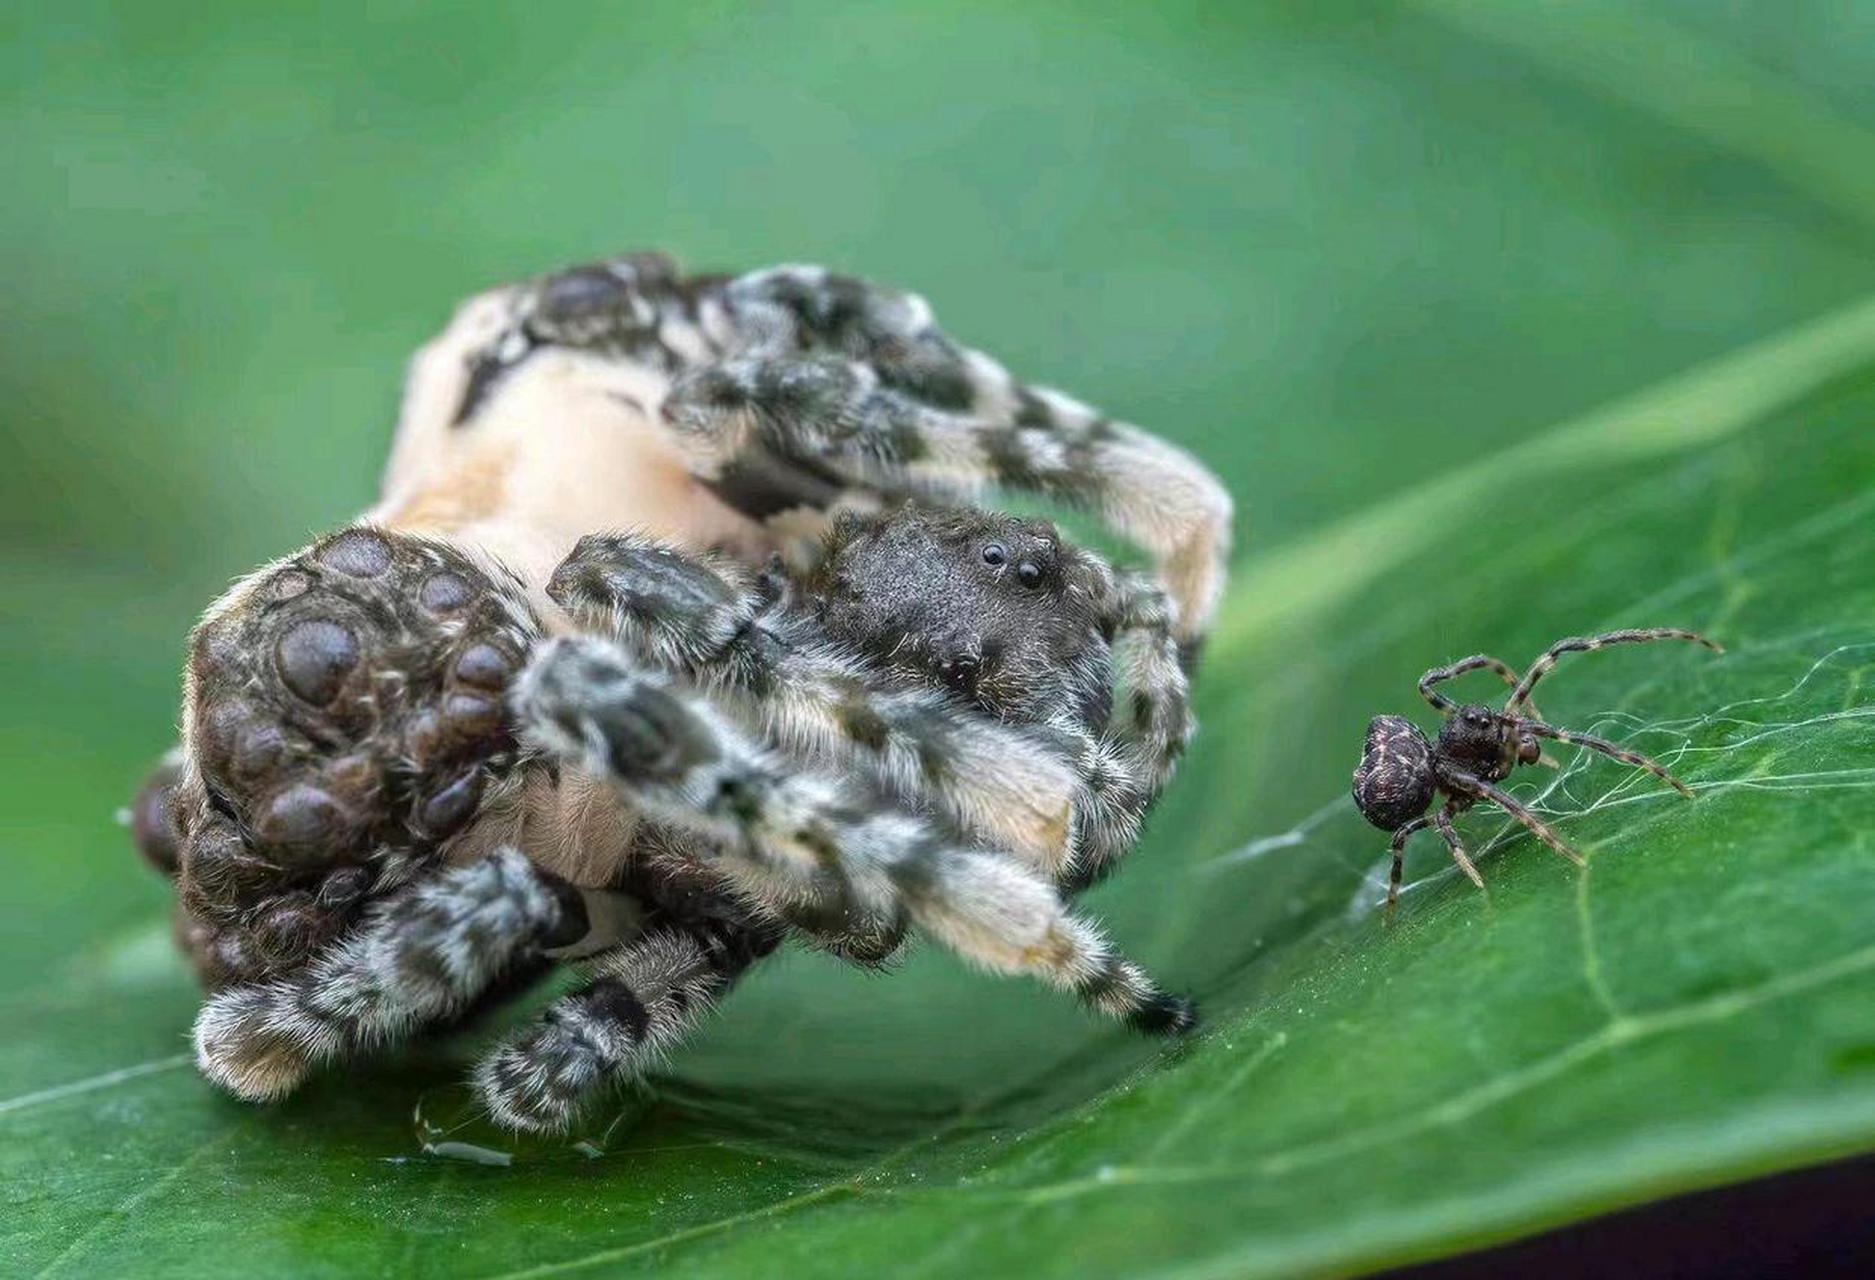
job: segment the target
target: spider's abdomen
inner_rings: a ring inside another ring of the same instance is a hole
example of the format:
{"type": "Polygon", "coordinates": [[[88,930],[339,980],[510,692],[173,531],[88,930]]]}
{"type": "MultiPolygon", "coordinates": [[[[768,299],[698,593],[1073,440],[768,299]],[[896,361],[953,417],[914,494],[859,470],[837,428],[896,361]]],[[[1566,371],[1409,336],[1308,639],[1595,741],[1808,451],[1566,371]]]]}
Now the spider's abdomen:
{"type": "Polygon", "coordinates": [[[1368,729],[1362,759],[1352,778],[1352,794],[1364,817],[1376,827],[1389,832],[1424,814],[1436,795],[1430,744],[1423,732],[1409,720],[1398,716],[1374,717],[1368,729]]]}

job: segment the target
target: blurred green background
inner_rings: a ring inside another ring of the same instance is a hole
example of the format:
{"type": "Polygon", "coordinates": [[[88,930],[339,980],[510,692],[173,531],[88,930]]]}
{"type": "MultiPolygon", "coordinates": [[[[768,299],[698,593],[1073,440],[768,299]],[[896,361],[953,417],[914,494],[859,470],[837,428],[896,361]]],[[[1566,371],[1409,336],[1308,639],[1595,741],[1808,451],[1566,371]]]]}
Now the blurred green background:
{"type": "MultiPolygon", "coordinates": [[[[469,291],[607,252],[660,246],[697,269],[814,260],[923,291],[954,335],[1197,450],[1233,487],[1250,587],[1298,583],[1279,570],[1368,512],[1531,440],[1609,404],[1857,303],[1875,287],[1875,8],[1842,0],[1633,4],[1072,4],[1013,3],[567,5],[22,4],[0,16],[0,238],[7,292],[0,314],[0,644],[12,675],[0,711],[0,821],[9,871],[0,889],[4,1091],[20,1097],[178,1053],[193,999],[160,934],[164,890],[134,864],[112,814],[173,734],[182,636],[225,581],[364,507],[385,452],[404,359],[469,291]]],[[[1254,923],[1194,908],[1169,873],[1283,829],[1338,793],[1365,713],[1404,707],[1420,668],[1487,644],[1524,650],[1613,614],[1743,536],[1707,523],[1703,484],[1748,496],[1752,474],[1795,516],[1865,491],[1874,472],[1854,406],[1674,474],[1684,523],[1625,504],[1628,549],[1592,589],[1593,554],[1524,557],[1569,584],[1582,619],[1539,617],[1499,594],[1486,612],[1431,610],[1461,557],[1575,521],[1622,488],[1599,475],[1573,487],[1506,470],[1486,501],[1410,509],[1460,549],[1412,565],[1416,623],[1375,624],[1350,692],[1322,655],[1379,616],[1352,606],[1292,634],[1297,655],[1244,639],[1274,633],[1281,597],[1250,599],[1206,685],[1211,732],[1131,884],[1098,902],[1145,954],[1224,999],[1250,957],[1191,943],[1218,930],[1273,944],[1327,918],[1328,907],[1284,882],[1254,923]],[[1298,654],[1321,701],[1251,709],[1238,683],[1274,688],[1298,654]],[[1241,781],[1273,760],[1267,718],[1281,712],[1308,772],[1241,781]],[[1782,466],[1790,440],[1818,450],[1782,466]]],[[[1141,1061],[1051,1002],[969,978],[925,956],[900,985],[828,977],[798,958],[678,1075],[714,1093],[668,1120],[690,1141],[761,1132],[747,1090],[821,1070],[882,1116],[817,1150],[802,1119],[773,1142],[812,1170],[869,1155],[943,1109],[1065,1053],[1076,1083],[1029,1097],[1033,1116],[1070,1114],[1141,1061]],[[931,1011],[967,1008],[1001,1028],[960,1052],[931,1011]],[[877,1001],[882,1014],[828,1012],[829,992],[877,1001]],[[758,1052],[807,1020],[818,1041],[758,1052]]],[[[23,1270],[101,1268],[151,1247],[138,1215],[203,1180],[199,1192],[288,1259],[320,1253],[269,1216],[283,1202],[344,1234],[358,1186],[295,1178],[291,1149],[380,1162],[415,1150],[400,1127],[417,1085],[402,1080],[381,1103],[328,1093],[278,1122],[248,1119],[161,1064],[162,1092],[78,1119],[0,1102],[19,1197],[7,1246],[23,1270]]],[[[456,1231],[499,1193],[451,1170],[370,1194],[423,1202],[400,1230],[456,1231]]],[[[326,1264],[438,1269],[467,1256],[530,1259],[512,1239],[482,1255],[386,1244],[326,1264]]],[[[762,1176],[728,1161],[693,1173],[735,1212],[762,1176]]],[[[1830,648],[1835,612],[1790,651],[1795,670],[1830,648]]],[[[556,1244],[572,1255],[593,1224],[561,1217],[556,1244]]],[[[1721,420],[1738,399],[1723,384],[1695,408],[1721,420]]],[[[624,1195],[588,1171],[568,1198],[624,1195]]],[[[1369,832],[1330,859],[1343,870],[1371,854],[1369,832]]],[[[1799,385],[1861,375],[1855,353],[1799,385]]],[[[1576,1211],[1521,1209],[1496,1230],[1576,1211]]],[[[1495,585],[1548,598],[1505,568],[1495,585]]]]}

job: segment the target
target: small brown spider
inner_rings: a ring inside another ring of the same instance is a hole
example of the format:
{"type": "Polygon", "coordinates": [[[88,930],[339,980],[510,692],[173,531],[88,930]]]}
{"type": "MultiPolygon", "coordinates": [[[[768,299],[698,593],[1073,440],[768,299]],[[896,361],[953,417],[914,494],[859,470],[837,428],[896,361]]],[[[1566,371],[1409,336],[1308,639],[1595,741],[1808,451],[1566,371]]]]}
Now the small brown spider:
{"type": "Polygon", "coordinates": [[[1482,799],[1495,803],[1558,854],[1580,866],[1583,858],[1530,810],[1496,785],[1520,766],[1543,762],[1542,739],[1585,747],[1643,769],[1692,799],[1693,791],[1654,760],[1598,737],[1557,728],[1540,720],[1531,701],[1532,690],[1565,653],[1592,651],[1613,645],[1675,639],[1691,641],[1720,654],[1723,647],[1698,634],[1675,628],[1619,630],[1591,637],[1560,639],[1519,678],[1513,668],[1493,657],[1478,654],[1426,673],[1419,682],[1420,693],[1447,717],[1435,741],[1403,716],[1378,716],[1369,725],[1362,760],[1353,775],[1352,788],[1357,807],[1371,824],[1393,834],[1388,907],[1398,902],[1405,846],[1412,833],[1435,824],[1462,871],[1481,889],[1484,883],[1454,828],[1452,818],[1482,799]],[[1481,704],[1459,705],[1434,689],[1438,684],[1481,668],[1494,671],[1514,688],[1502,712],[1481,704]],[[1427,817],[1427,810],[1443,794],[1445,806],[1427,817]]]}

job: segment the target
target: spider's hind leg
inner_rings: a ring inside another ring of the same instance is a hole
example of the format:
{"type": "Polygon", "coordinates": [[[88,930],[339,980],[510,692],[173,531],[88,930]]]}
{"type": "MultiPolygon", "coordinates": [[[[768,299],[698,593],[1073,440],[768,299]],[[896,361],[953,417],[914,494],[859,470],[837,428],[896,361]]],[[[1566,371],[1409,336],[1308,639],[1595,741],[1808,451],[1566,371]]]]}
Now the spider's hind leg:
{"type": "Polygon", "coordinates": [[[1398,903],[1402,885],[1406,845],[1412,836],[1430,824],[1431,819],[1421,816],[1406,823],[1395,830],[1390,843],[1390,867],[1387,906],[1390,910],[1398,903]]]}
{"type": "Polygon", "coordinates": [[[508,1128],[533,1132],[561,1132],[571,1126],[590,1102],[622,1082],[632,1079],[678,1043],[752,964],[775,949],[779,932],[765,924],[746,928],[716,924],[656,928],[642,937],[599,955],[587,966],[591,979],[584,987],[554,1002],[530,1027],[482,1057],[473,1074],[474,1089],[496,1122],[508,1128]]]}

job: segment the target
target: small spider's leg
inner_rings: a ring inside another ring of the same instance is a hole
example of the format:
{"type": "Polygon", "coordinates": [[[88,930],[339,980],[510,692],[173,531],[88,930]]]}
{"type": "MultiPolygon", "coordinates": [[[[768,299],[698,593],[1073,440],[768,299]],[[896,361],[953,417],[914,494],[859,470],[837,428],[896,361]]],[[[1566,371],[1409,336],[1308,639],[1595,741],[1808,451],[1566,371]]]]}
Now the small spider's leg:
{"type": "Polygon", "coordinates": [[[771,926],[741,927],[723,921],[656,927],[637,939],[599,954],[586,964],[588,984],[554,1002],[532,1024],[485,1055],[473,1070],[474,1089],[496,1122],[512,1130],[562,1132],[574,1123],[587,1104],[617,1085],[639,1076],[687,1035],[746,970],[778,945],[779,932],[771,926]]]}
{"type": "Polygon", "coordinates": [[[1579,867],[1586,865],[1582,856],[1530,810],[1514,797],[1495,785],[1471,774],[1453,770],[1446,773],[1441,779],[1457,792],[1494,803],[1529,830],[1551,849],[1579,867]]]}
{"type": "Polygon", "coordinates": [[[1023,386],[993,359],[955,344],[937,328],[923,299],[810,267],[781,267],[732,280],[716,300],[718,325],[739,355],[681,378],[664,405],[667,419],[696,436],[709,464],[724,462],[752,445],[834,471],[850,481],[886,490],[965,499],[993,486],[1036,491],[1097,512],[1119,532],[1153,553],[1182,614],[1180,640],[1192,643],[1206,631],[1221,588],[1230,535],[1231,501],[1215,477],[1188,453],[1135,427],[1115,421],[1055,390],[1023,386]]]}
{"type": "Polygon", "coordinates": [[[193,1037],[198,1065],[210,1080],[243,1099],[258,1101],[285,1096],[321,1065],[364,1053],[461,1010],[533,950],[574,941],[586,931],[586,917],[579,896],[541,873],[510,847],[481,862],[443,871],[376,902],[356,929],[314,957],[305,967],[270,981],[229,988],[208,999],[197,1020],[193,1037]]]}
{"type": "MultiPolygon", "coordinates": [[[[1514,689],[1519,684],[1519,676],[1516,670],[1501,660],[1488,655],[1478,654],[1463,659],[1448,666],[1427,671],[1418,683],[1419,692],[1434,708],[1446,713],[1456,709],[1457,704],[1447,696],[1434,691],[1435,686],[1475,670],[1486,669],[1493,671],[1508,685],[1514,689]]],[[[1525,698],[1531,716],[1538,719],[1543,718],[1525,698]]]]}
{"type": "Polygon", "coordinates": [[[1453,807],[1449,804],[1433,814],[1433,820],[1446,843],[1456,863],[1471,882],[1481,890],[1485,887],[1481,876],[1468,854],[1452,822],[1453,807]]]}
{"type": "Polygon", "coordinates": [[[1554,668],[1561,656],[1569,653],[1590,652],[1615,645],[1642,643],[1673,639],[1696,643],[1716,653],[1724,653],[1722,646],[1695,632],[1673,628],[1648,628],[1613,631],[1590,637],[1569,637],[1557,642],[1532,664],[1514,690],[1505,707],[1506,714],[1518,714],[1529,705],[1530,694],[1536,684],[1554,668]]]}
{"type": "Polygon", "coordinates": [[[1432,821],[1424,816],[1410,821],[1395,830],[1390,843],[1391,861],[1387,905],[1390,910],[1397,904],[1402,886],[1405,850],[1410,837],[1427,826],[1432,821]]]}
{"type": "Polygon", "coordinates": [[[1644,770],[1671,786],[1687,798],[1695,798],[1693,790],[1663,766],[1648,756],[1622,747],[1605,739],[1592,735],[1559,729],[1536,720],[1520,719],[1519,729],[1540,737],[1587,748],[1644,770]]]}
{"type": "MultiPolygon", "coordinates": [[[[1078,736],[1046,727],[1004,724],[973,713],[939,689],[887,683],[876,670],[788,618],[761,619],[760,585],[739,579],[735,567],[706,562],[628,535],[586,537],[554,574],[548,593],[589,632],[616,637],[648,664],[699,683],[718,704],[733,705],[747,722],[759,724],[782,748],[826,765],[862,768],[894,797],[909,804],[933,801],[965,828],[1041,867],[1058,871],[1073,853],[1074,806],[1080,781],[1066,759],[1077,750],[1078,736]]],[[[1189,724],[1162,697],[1150,705],[1156,723],[1189,724]]],[[[1184,675],[1154,675],[1154,680],[1176,686],[1182,707],[1184,675]]]]}

